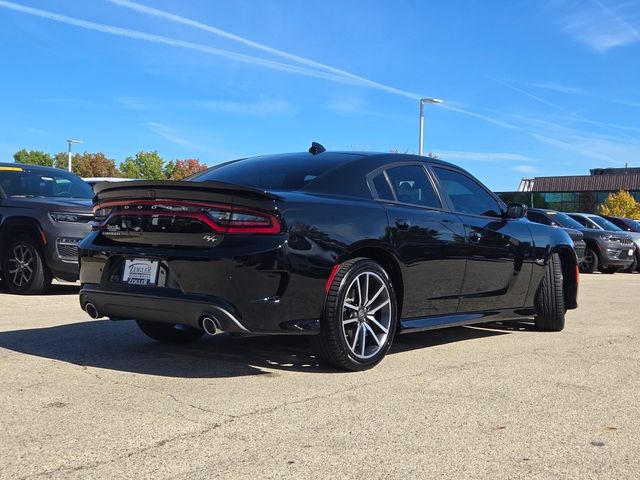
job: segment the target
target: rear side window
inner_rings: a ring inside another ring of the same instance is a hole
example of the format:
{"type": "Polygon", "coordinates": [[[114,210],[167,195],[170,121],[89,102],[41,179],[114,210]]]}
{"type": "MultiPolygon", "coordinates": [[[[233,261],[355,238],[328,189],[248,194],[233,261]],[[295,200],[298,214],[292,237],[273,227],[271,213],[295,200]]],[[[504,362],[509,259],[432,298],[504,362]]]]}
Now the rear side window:
{"type": "Polygon", "coordinates": [[[499,202],[491,195],[478,183],[469,177],[459,172],[441,167],[432,167],[439,180],[443,190],[449,197],[456,212],[472,214],[477,215],[497,217],[501,216],[501,210],[499,202]]]}
{"type": "Polygon", "coordinates": [[[387,174],[398,201],[405,203],[434,208],[441,208],[441,203],[431,183],[428,178],[425,170],[422,166],[416,165],[406,165],[388,169],[387,174]]]}
{"type": "Polygon", "coordinates": [[[377,198],[384,200],[394,200],[393,194],[384,174],[380,173],[372,181],[375,188],[377,194],[377,198]]]}

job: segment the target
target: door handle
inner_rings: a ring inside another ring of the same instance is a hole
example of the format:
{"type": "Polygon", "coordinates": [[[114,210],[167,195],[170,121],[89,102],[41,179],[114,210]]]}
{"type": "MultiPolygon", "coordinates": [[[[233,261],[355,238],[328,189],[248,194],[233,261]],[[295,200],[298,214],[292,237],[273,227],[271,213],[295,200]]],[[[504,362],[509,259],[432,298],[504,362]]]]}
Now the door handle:
{"type": "Polygon", "coordinates": [[[406,219],[400,219],[400,218],[395,220],[395,223],[399,230],[401,230],[405,231],[409,229],[411,225],[410,221],[406,219]]]}
{"type": "Polygon", "coordinates": [[[483,237],[479,232],[473,231],[469,234],[469,238],[470,242],[475,243],[479,243],[480,241],[483,237]]]}

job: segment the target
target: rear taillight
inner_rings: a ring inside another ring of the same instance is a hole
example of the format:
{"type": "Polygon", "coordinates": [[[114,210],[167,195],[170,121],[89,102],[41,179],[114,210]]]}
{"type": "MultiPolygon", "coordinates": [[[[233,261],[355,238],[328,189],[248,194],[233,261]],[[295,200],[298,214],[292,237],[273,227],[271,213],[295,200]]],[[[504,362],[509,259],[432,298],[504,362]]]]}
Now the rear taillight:
{"type": "Polygon", "coordinates": [[[247,234],[256,233],[279,233],[281,229],[280,223],[275,216],[249,210],[240,210],[226,211],[216,210],[208,213],[218,225],[226,228],[226,233],[233,234],[243,233],[247,234]]]}
{"type": "Polygon", "coordinates": [[[94,225],[98,228],[105,225],[116,218],[136,216],[166,218],[175,217],[190,218],[203,223],[218,233],[237,234],[273,234],[280,233],[282,227],[280,222],[276,216],[268,213],[242,208],[235,208],[230,205],[210,204],[202,202],[191,202],[160,200],[141,200],[137,201],[109,202],[94,206],[95,221],[94,225]]]}

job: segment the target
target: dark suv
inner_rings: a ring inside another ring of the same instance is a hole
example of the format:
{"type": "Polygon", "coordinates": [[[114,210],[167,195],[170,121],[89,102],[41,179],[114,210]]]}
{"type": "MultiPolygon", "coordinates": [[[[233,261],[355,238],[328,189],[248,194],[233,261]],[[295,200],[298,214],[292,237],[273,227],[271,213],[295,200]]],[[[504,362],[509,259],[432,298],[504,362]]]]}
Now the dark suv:
{"type": "Polygon", "coordinates": [[[74,174],[56,168],[4,163],[0,163],[0,274],[9,292],[27,294],[39,293],[47,289],[53,277],[75,282],[78,278],[78,243],[91,229],[90,223],[93,217],[91,207],[93,192],[90,186],[74,174]]]}
{"type": "Polygon", "coordinates": [[[586,248],[586,243],[582,232],[583,228],[580,224],[563,213],[552,210],[535,209],[533,208],[528,210],[526,215],[528,219],[533,222],[551,226],[561,228],[567,232],[573,241],[577,257],[579,262],[583,262],[586,248]]]}
{"type": "MultiPolygon", "coordinates": [[[[638,259],[640,244],[640,234],[630,229],[625,222],[633,222],[633,220],[623,219],[592,214],[570,214],[574,219],[584,225],[588,228],[613,232],[630,237],[635,247],[635,255],[632,256],[632,262],[628,267],[620,270],[628,273],[633,273],[638,267],[638,259]]],[[[624,254],[624,242],[621,253],[624,254]]]]}
{"type": "Polygon", "coordinates": [[[635,252],[636,248],[632,238],[615,225],[598,215],[581,213],[568,213],[570,217],[580,223],[584,228],[583,232],[587,241],[587,249],[582,267],[584,271],[590,273],[598,269],[604,273],[613,273],[627,269],[635,262],[635,252]]]}

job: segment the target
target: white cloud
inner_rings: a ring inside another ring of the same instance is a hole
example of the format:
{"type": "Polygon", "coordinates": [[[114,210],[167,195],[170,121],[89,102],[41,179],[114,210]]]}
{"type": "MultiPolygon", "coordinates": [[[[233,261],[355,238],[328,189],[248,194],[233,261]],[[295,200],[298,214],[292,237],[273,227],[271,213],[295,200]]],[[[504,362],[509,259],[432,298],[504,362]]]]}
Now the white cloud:
{"type": "MultiPolygon", "coordinates": [[[[610,49],[626,45],[640,40],[640,31],[615,10],[605,5],[598,0],[593,0],[589,2],[583,2],[578,9],[568,14],[563,19],[563,30],[576,40],[599,52],[604,52],[610,49]]],[[[621,10],[629,6],[624,4],[617,7],[621,10]]]]}
{"type": "Polygon", "coordinates": [[[513,167],[512,166],[511,170],[519,173],[528,174],[534,174],[539,172],[540,171],[536,168],[530,165],[517,165],[513,167]]]}
{"type": "Polygon", "coordinates": [[[581,88],[570,86],[565,85],[558,82],[531,82],[526,84],[531,87],[562,93],[572,95],[578,95],[589,96],[590,94],[585,90],[581,88]]]}
{"type": "Polygon", "coordinates": [[[282,114],[294,114],[297,108],[288,102],[278,99],[265,99],[252,102],[243,102],[223,100],[204,100],[189,102],[185,102],[196,107],[214,111],[236,115],[254,116],[258,116],[282,114]]]}
{"type": "Polygon", "coordinates": [[[518,153],[500,152],[487,152],[465,151],[438,151],[437,154],[441,156],[444,160],[469,161],[494,162],[512,161],[515,162],[531,162],[536,160],[532,158],[518,153]]]}
{"type": "Polygon", "coordinates": [[[167,140],[173,143],[183,146],[192,148],[196,148],[198,147],[186,139],[176,130],[174,128],[161,123],[155,122],[147,122],[146,127],[154,133],[167,140]]]}

